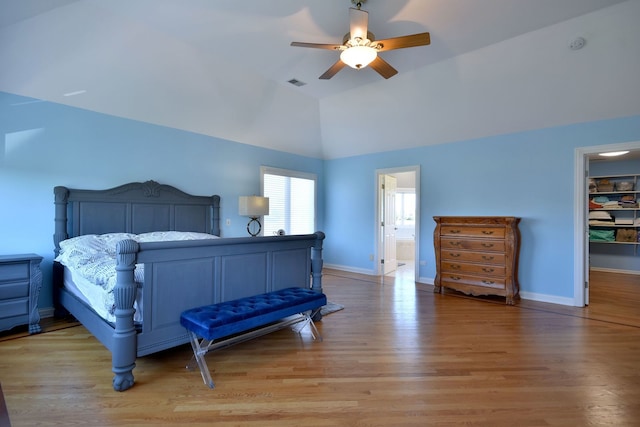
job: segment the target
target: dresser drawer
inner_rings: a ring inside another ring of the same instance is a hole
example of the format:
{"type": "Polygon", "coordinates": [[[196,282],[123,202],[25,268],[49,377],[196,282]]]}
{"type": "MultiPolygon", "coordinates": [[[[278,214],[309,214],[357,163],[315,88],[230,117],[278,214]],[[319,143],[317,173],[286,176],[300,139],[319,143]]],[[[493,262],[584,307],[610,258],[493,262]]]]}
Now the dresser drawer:
{"type": "Polygon", "coordinates": [[[504,266],[505,264],[505,253],[481,252],[476,252],[453,250],[443,250],[441,253],[441,261],[447,261],[468,262],[504,266]]]}
{"type": "Polygon", "coordinates": [[[489,238],[502,239],[505,237],[505,231],[504,227],[476,226],[443,225],[441,228],[441,235],[445,236],[463,236],[489,238]]]}
{"type": "Polygon", "coordinates": [[[7,282],[20,280],[29,278],[29,262],[10,262],[0,264],[0,283],[7,281],[7,282]]]}
{"type": "Polygon", "coordinates": [[[29,294],[29,281],[21,281],[17,282],[4,283],[0,282],[0,300],[11,299],[23,297],[27,297],[29,294]]]}
{"type": "Polygon", "coordinates": [[[466,274],[462,274],[443,272],[441,278],[440,278],[442,286],[449,286],[455,289],[457,285],[471,285],[481,287],[496,289],[505,289],[506,285],[504,278],[496,277],[486,277],[474,276],[466,274]]]}
{"type": "Polygon", "coordinates": [[[446,237],[441,237],[441,249],[444,251],[452,249],[480,251],[505,252],[505,240],[475,239],[465,239],[446,237]]]}
{"type": "Polygon", "coordinates": [[[13,255],[0,255],[0,331],[7,330],[19,325],[28,324],[29,333],[37,333],[41,331],[39,323],[40,317],[37,304],[40,288],[42,284],[42,273],[40,267],[42,257],[35,254],[17,254],[13,255]]]}
{"type": "Polygon", "coordinates": [[[27,315],[29,312],[29,303],[28,298],[22,298],[18,299],[4,301],[0,301],[0,319],[24,315],[27,315]]]}
{"type": "Polygon", "coordinates": [[[505,266],[474,264],[468,263],[448,262],[446,261],[441,263],[442,272],[448,273],[475,274],[483,276],[504,276],[506,272],[505,266]]]}

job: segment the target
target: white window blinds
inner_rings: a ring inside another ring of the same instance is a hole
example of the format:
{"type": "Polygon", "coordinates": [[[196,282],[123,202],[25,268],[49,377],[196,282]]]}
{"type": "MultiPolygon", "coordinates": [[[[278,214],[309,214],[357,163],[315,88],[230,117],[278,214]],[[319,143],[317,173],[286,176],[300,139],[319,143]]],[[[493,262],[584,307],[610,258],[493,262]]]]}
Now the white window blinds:
{"type": "Polygon", "coordinates": [[[279,229],[284,229],[286,234],[309,234],[315,232],[316,176],[312,174],[273,168],[263,167],[261,171],[264,196],[269,198],[270,213],[264,217],[264,236],[276,235],[279,229]]]}

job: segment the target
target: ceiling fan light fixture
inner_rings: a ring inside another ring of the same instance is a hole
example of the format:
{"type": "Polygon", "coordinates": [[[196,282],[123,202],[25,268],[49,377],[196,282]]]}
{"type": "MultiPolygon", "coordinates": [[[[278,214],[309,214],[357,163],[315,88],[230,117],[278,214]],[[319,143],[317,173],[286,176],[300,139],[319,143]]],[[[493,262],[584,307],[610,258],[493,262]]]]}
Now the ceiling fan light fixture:
{"type": "Polygon", "coordinates": [[[362,69],[369,65],[377,56],[377,50],[369,46],[355,45],[348,48],[341,52],[340,58],[342,62],[355,69],[362,69]]]}

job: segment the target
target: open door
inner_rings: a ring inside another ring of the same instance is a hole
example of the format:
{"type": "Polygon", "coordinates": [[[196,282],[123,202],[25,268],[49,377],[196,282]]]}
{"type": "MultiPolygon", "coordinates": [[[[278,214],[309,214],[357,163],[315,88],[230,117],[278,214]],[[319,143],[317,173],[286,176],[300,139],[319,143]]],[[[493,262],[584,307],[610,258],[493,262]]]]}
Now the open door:
{"type": "Polygon", "coordinates": [[[397,256],[396,235],[395,206],[397,185],[397,181],[395,177],[390,175],[381,175],[381,198],[382,202],[381,223],[381,232],[383,253],[382,256],[382,265],[383,275],[393,272],[397,269],[397,256]]]}
{"type": "Polygon", "coordinates": [[[415,203],[413,215],[414,221],[414,254],[412,258],[414,262],[414,278],[417,283],[419,278],[420,228],[420,166],[404,166],[376,170],[375,178],[372,182],[372,189],[375,193],[375,203],[374,208],[375,220],[372,224],[375,237],[375,244],[374,253],[370,254],[371,261],[375,260],[374,275],[384,275],[398,270],[397,251],[396,245],[398,236],[398,224],[396,220],[396,204],[399,203],[397,192],[398,186],[405,189],[413,189],[415,193],[415,203]],[[381,263],[382,259],[386,262],[381,263]]]}

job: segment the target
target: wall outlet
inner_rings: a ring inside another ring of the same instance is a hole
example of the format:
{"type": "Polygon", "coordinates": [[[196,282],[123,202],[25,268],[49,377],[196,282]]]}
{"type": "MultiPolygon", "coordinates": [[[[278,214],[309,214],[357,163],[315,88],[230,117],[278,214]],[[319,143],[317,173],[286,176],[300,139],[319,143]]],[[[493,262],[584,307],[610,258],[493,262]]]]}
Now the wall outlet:
{"type": "Polygon", "coordinates": [[[419,263],[420,266],[425,266],[427,265],[427,261],[425,260],[420,260],[419,263]]]}
{"type": "Polygon", "coordinates": [[[228,217],[225,222],[226,226],[230,226],[231,225],[231,221],[228,217]]]}
{"type": "Polygon", "coordinates": [[[372,261],[374,260],[374,255],[372,254],[369,255],[369,260],[372,261]]]}

